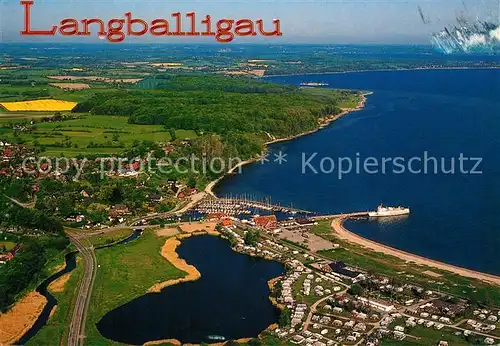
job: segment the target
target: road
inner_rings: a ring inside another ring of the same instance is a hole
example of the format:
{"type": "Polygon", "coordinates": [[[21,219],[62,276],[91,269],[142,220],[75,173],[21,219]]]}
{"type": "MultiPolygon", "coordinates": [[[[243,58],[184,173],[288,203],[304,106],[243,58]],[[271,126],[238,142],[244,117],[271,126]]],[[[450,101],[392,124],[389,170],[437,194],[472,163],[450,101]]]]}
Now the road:
{"type": "Polygon", "coordinates": [[[86,241],[78,238],[70,234],[69,237],[72,242],[81,254],[84,262],[84,274],[80,286],[77,297],[72,319],[70,324],[70,328],[68,338],[68,345],[72,346],[84,345],[85,329],[86,320],[93,286],[97,270],[97,261],[93,246],[88,242],[91,245],[85,245],[86,241]]]}
{"type": "MultiPolygon", "coordinates": [[[[319,300],[312,305],[310,309],[309,313],[303,326],[304,331],[305,330],[308,330],[309,325],[315,312],[316,312],[317,308],[319,305],[320,304],[328,299],[337,295],[337,293],[335,294],[329,295],[319,300]]],[[[345,293],[347,290],[344,291],[339,293],[340,294],[345,293]]]]}

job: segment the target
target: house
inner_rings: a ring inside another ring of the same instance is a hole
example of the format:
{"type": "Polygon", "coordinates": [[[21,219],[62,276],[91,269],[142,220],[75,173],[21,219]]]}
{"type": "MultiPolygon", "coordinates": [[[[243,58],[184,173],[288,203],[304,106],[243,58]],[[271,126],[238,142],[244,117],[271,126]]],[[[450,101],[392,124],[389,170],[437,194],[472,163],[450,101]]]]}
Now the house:
{"type": "Polygon", "coordinates": [[[6,254],[4,255],[0,255],[0,264],[6,264],[11,258],[6,254]]]}
{"type": "Polygon", "coordinates": [[[404,332],[405,330],[406,329],[402,326],[399,326],[399,325],[395,327],[395,330],[400,332],[404,332]]]}
{"type": "Polygon", "coordinates": [[[21,246],[22,245],[18,244],[6,254],[2,255],[0,255],[0,264],[4,264],[13,259],[19,250],[20,250],[21,246]]]}
{"type": "Polygon", "coordinates": [[[490,315],[487,320],[491,322],[497,322],[498,318],[496,316],[492,315],[490,315]]]}
{"type": "Polygon", "coordinates": [[[138,176],[140,172],[136,171],[132,169],[119,169],[118,172],[117,171],[119,177],[133,177],[138,176]]]}
{"type": "Polygon", "coordinates": [[[406,326],[411,327],[415,327],[417,323],[413,320],[407,320],[406,322],[406,326]]]}
{"type": "Polygon", "coordinates": [[[265,216],[261,216],[254,218],[254,221],[257,227],[270,230],[276,228],[278,223],[277,224],[277,219],[275,215],[267,215],[265,216]]]}
{"type": "Polygon", "coordinates": [[[316,224],[318,223],[313,220],[308,218],[299,218],[294,221],[299,225],[303,226],[307,226],[318,225],[316,224]]]}
{"type": "Polygon", "coordinates": [[[325,269],[329,270],[337,274],[342,277],[352,280],[354,282],[356,282],[364,278],[363,274],[351,268],[347,267],[345,263],[341,261],[337,261],[339,262],[333,262],[329,264],[328,265],[325,269]]]}
{"type": "Polygon", "coordinates": [[[84,190],[83,189],[80,193],[80,195],[84,198],[88,198],[91,196],[84,190]]]}
{"type": "Polygon", "coordinates": [[[231,227],[232,225],[232,220],[227,218],[223,218],[225,219],[222,219],[221,224],[222,226],[227,227],[231,227]]]}
{"type": "Polygon", "coordinates": [[[493,345],[494,343],[495,342],[493,338],[488,337],[484,339],[484,343],[488,345],[493,345]]]}
{"type": "Polygon", "coordinates": [[[5,158],[9,158],[13,156],[13,153],[11,149],[7,148],[6,147],[3,151],[3,157],[5,158]]]}
{"type": "Polygon", "coordinates": [[[398,340],[402,340],[405,339],[406,335],[402,332],[398,331],[394,331],[394,338],[398,340]]]}
{"type": "Polygon", "coordinates": [[[150,195],[149,198],[148,197],[150,203],[159,203],[163,201],[163,196],[154,194],[152,195],[150,195]]]}
{"type": "Polygon", "coordinates": [[[109,214],[111,217],[115,217],[118,216],[131,214],[127,206],[126,206],[122,204],[117,204],[119,205],[115,205],[109,214]]]}

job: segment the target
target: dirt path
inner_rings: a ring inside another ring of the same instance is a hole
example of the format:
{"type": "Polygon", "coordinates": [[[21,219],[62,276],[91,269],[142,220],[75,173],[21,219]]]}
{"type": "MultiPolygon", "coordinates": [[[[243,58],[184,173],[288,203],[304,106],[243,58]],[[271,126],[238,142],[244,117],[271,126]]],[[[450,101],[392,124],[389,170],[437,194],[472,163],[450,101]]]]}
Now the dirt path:
{"type": "Polygon", "coordinates": [[[480,272],[444,263],[413,254],[387,246],[378,243],[359,236],[349,231],[343,226],[344,218],[338,218],[333,220],[331,225],[336,234],[339,238],[362,246],[369,249],[399,258],[407,262],[412,262],[417,264],[451,272],[462,276],[481,280],[491,284],[500,285],[500,277],[495,275],[480,272]]]}
{"type": "Polygon", "coordinates": [[[200,201],[207,196],[205,192],[200,192],[196,194],[192,196],[191,195],[190,202],[182,208],[174,212],[180,214],[181,214],[187,211],[197,204],[200,201]]]}

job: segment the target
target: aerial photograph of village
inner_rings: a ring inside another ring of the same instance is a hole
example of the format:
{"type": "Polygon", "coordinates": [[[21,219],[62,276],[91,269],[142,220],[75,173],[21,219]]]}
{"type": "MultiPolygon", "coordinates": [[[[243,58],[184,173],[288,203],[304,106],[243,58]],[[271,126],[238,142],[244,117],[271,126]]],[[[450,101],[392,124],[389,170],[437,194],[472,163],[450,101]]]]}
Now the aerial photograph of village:
{"type": "Polygon", "coordinates": [[[59,346],[141,345],[310,346],[357,345],[500,345],[500,181],[500,117],[500,1],[343,1],[207,2],[187,1],[183,3],[124,1],[104,2],[0,1],[0,345],[59,346]]]}

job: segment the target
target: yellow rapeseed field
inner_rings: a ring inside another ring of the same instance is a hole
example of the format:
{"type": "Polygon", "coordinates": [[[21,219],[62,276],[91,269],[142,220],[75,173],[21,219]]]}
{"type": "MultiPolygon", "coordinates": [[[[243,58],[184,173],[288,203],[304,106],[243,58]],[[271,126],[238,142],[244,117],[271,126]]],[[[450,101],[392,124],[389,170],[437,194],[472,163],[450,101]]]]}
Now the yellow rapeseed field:
{"type": "Polygon", "coordinates": [[[60,100],[46,99],[44,100],[25,101],[17,102],[1,102],[0,105],[4,107],[8,111],[14,112],[19,111],[26,111],[30,112],[43,111],[70,111],[78,104],[75,102],[64,101],[60,100]]]}

